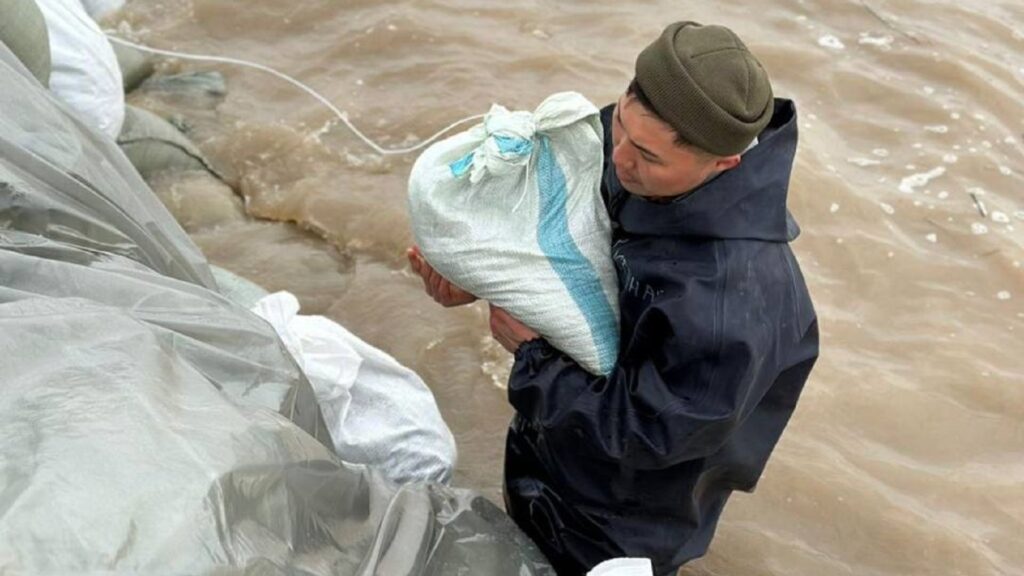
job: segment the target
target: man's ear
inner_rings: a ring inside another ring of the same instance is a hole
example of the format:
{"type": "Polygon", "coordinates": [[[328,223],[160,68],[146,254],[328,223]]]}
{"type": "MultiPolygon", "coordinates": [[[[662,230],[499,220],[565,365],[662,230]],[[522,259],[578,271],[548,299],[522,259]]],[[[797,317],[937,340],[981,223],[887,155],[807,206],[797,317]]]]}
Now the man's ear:
{"type": "Polygon", "coordinates": [[[720,157],[715,160],[715,172],[722,172],[737,167],[741,162],[741,156],[737,154],[725,157],[720,157]]]}

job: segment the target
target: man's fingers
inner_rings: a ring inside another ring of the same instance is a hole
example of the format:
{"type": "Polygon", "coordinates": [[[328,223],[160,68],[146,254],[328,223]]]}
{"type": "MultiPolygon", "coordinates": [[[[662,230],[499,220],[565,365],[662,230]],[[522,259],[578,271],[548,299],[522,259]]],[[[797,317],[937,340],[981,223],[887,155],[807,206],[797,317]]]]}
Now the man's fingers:
{"type": "Polygon", "coordinates": [[[508,349],[508,340],[506,336],[501,329],[499,324],[496,320],[492,320],[491,325],[491,335],[503,348],[508,349]]]}
{"type": "Polygon", "coordinates": [[[431,270],[430,290],[430,294],[434,299],[439,301],[439,298],[441,286],[444,280],[440,274],[433,270],[431,270]]]}
{"type": "Polygon", "coordinates": [[[406,253],[411,269],[418,274],[422,274],[421,269],[421,264],[419,259],[413,249],[410,248],[406,253]]]}
{"type": "Polygon", "coordinates": [[[428,295],[433,296],[431,289],[431,279],[433,272],[429,267],[421,267],[420,276],[424,286],[424,290],[428,295]]]}
{"type": "Polygon", "coordinates": [[[422,256],[417,247],[413,246],[405,251],[412,270],[420,276],[423,282],[426,294],[439,303],[447,307],[463,304],[473,301],[475,298],[447,280],[431,266],[422,256]]]}
{"type": "Polygon", "coordinates": [[[407,250],[407,256],[412,270],[418,274],[423,282],[425,292],[429,295],[433,296],[431,289],[431,277],[437,273],[425,262],[417,249],[413,247],[407,250]]]}
{"type": "Polygon", "coordinates": [[[502,337],[495,336],[495,340],[498,342],[501,347],[507,351],[508,351],[509,347],[509,346],[508,342],[501,338],[502,337]]]}
{"type": "Polygon", "coordinates": [[[454,299],[453,289],[453,285],[449,282],[443,280],[440,284],[439,291],[439,295],[442,299],[446,301],[450,301],[454,299]]]}
{"type": "Polygon", "coordinates": [[[494,335],[495,338],[502,347],[507,351],[511,353],[514,353],[516,346],[513,339],[507,335],[499,332],[497,335],[494,335]]]}
{"type": "Polygon", "coordinates": [[[490,304],[490,327],[493,338],[506,350],[510,350],[511,346],[511,340],[507,333],[507,325],[505,322],[505,314],[503,310],[490,304]]]}
{"type": "Polygon", "coordinates": [[[509,352],[514,352],[522,343],[540,337],[537,333],[516,319],[505,310],[491,305],[490,310],[491,314],[490,323],[492,334],[509,352]]]}
{"type": "Polygon", "coordinates": [[[510,317],[506,311],[501,308],[497,307],[492,304],[490,307],[491,314],[494,321],[491,325],[495,325],[500,329],[507,329],[508,325],[508,321],[510,317]]]}
{"type": "Polygon", "coordinates": [[[429,268],[425,268],[422,275],[424,282],[425,289],[428,295],[433,296],[433,291],[432,286],[435,273],[429,268]]]}

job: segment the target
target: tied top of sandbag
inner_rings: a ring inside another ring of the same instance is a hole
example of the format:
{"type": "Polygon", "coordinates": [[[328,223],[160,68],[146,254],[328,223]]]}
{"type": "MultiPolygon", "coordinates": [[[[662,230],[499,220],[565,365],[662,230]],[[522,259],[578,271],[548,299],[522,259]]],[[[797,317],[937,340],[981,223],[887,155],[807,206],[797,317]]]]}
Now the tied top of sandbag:
{"type": "Polygon", "coordinates": [[[471,182],[477,183],[487,174],[504,174],[514,170],[523,170],[529,162],[538,135],[565,127],[598,114],[600,110],[578,92],[560,92],[552,95],[543,101],[533,112],[521,111],[511,111],[495,103],[481,123],[470,130],[482,143],[473,151],[449,165],[453,176],[460,178],[469,173],[471,182]]]}

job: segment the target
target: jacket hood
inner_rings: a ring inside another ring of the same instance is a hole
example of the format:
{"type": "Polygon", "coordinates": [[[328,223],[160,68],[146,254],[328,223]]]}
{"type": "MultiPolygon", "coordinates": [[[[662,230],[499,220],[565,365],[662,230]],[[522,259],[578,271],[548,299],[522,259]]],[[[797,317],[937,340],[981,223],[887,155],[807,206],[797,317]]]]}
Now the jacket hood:
{"type": "Polygon", "coordinates": [[[687,194],[667,203],[657,203],[632,194],[624,189],[611,162],[610,107],[602,114],[605,125],[606,191],[611,218],[626,232],[643,235],[661,235],[721,239],[745,239],[778,242],[789,242],[797,237],[799,229],[786,207],[788,188],[797,145],[797,118],[795,104],[790,100],[776,98],[773,119],[758,137],[758,144],[744,154],[740,165],[723,173],[687,194]]]}

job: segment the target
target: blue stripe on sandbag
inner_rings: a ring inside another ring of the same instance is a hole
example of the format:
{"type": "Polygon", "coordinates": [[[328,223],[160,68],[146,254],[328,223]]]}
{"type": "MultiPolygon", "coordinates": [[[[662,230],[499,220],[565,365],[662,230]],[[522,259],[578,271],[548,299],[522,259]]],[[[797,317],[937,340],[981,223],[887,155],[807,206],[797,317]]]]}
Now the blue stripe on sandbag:
{"type": "MultiPolygon", "coordinates": [[[[495,134],[491,136],[494,140],[500,153],[504,155],[525,156],[531,154],[533,147],[532,141],[522,138],[495,134]]],[[[467,154],[461,158],[449,164],[449,168],[455,178],[459,178],[466,174],[472,167],[475,151],[467,154]]]]}
{"type": "Polygon", "coordinates": [[[500,153],[521,156],[529,155],[532,151],[533,145],[532,141],[523,138],[506,136],[505,135],[495,134],[493,138],[498,147],[500,153]]]}
{"type": "Polygon", "coordinates": [[[598,356],[601,373],[611,373],[617,359],[618,345],[618,329],[615,314],[603,291],[600,279],[590,263],[579,249],[570,233],[567,212],[568,193],[566,179],[551,150],[549,139],[540,135],[541,152],[537,161],[537,176],[540,195],[540,206],[538,224],[538,242],[542,251],[572,297],[588,324],[598,356]]]}
{"type": "Polygon", "coordinates": [[[449,164],[449,168],[455,178],[460,178],[469,170],[472,165],[474,154],[474,152],[471,152],[461,158],[449,164]]]}

